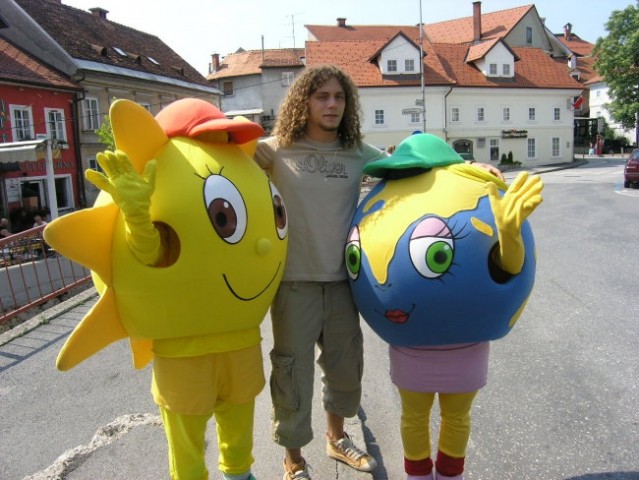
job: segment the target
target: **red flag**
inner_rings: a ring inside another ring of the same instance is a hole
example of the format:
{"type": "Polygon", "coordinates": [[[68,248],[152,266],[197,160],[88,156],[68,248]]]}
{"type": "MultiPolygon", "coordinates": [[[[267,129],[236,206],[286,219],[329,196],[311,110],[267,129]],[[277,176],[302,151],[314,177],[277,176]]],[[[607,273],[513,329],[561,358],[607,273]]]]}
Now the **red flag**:
{"type": "Polygon", "coordinates": [[[581,94],[572,104],[573,108],[575,109],[579,109],[584,102],[585,100],[581,94]]]}

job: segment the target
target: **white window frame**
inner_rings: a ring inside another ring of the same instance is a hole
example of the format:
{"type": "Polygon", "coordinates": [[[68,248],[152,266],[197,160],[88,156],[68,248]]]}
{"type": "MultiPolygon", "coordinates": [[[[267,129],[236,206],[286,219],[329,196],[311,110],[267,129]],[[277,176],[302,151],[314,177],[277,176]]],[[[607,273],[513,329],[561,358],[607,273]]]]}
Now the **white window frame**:
{"type": "Polygon", "coordinates": [[[486,110],[484,106],[477,106],[476,109],[476,114],[475,118],[477,123],[484,123],[486,120],[486,110]]]}
{"type": "Polygon", "coordinates": [[[460,123],[461,121],[461,111],[460,107],[451,107],[451,117],[450,122],[453,123],[460,123]]]}
{"type": "Polygon", "coordinates": [[[414,59],[405,59],[405,71],[408,72],[414,72],[415,70],[415,63],[414,59]]]}
{"type": "Polygon", "coordinates": [[[553,110],[553,121],[561,121],[561,108],[559,107],[554,107],[553,110]]]}
{"type": "Polygon", "coordinates": [[[63,175],[56,175],[54,179],[55,184],[56,198],[59,213],[72,212],[75,204],[71,175],[67,174],[63,175]],[[66,198],[66,202],[62,201],[66,198]]]}
{"type": "Polygon", "coordinates": [[[551,140],[551,155],[554,159],[561,156],[561,142],[559,137],[552,137],[551,140]]]}
{"type": "Polygon", "coordinates": [[[386,125],[385,117],[385,113],[384,109],[380,108],[376,108],[375,110],[374,108],[374,116],[373,114],[374,121],[374,125],[377,126],[382,126],[386,125]]]}
{"type": "Polygon", "coordinates": [[[31,106],[21,105],[10,105],[11,128],[14,141],[20,141],[35,140],[35,135],[33,121],[33,114],[31,106]]]}
{"type": "Polygon", "coordinates": [[[499,161],[500,153],[500,139],[498,138],[490,138],[489,141],[489,157],[491,161],[499,161]],[[496,148],[496,155],[492,155],[495,150],[496,148]]]}
{"type": "Polygon", "coordinates": [[[390,59],[388,60],[387,61],[387,72],[396,72],[398,71],[397,60],[395,59],[390,59]]]}
{"type": "Polygon", "coordinates": [[[502,65],[502,75],[506,77],[510,77],[511,75],[511,73],[510,64],[507,64],[507,63],[502,65]]]}
{"type": "Polygon", "coordinates": [[[529,138],[531,137],[527,138],[526,151],[526,158],[529,159],[533,159],[537,158],[536,149],[536,139],[534,138],[529,138]]]}
{"type": "Polygon", "coordinates": [[[536,108],[534,107],[528,107],[528,121],[531,122],[535,122],[536,120],[536,108]]]}
{"type": "Polygon", "coordinates": [[[498,68],[497,69],[498,65],[495,63],[490,63],[489,66],[489,75],[492,76],[497,76],[498,68]]]}
{"type": "Polygon", "coordinates": [[[415,124],[417,124],[421,122],[421,112],[411,112],[410,115],[410,123],[415,124]]]}
{"type": "Polygon", "coordinates": [[[285,71],[281,73],[282,82],[282,86],[288,87],[289,86],[293,83],[294,79],[294,72],[289,71],[285,71]]]}
{"type": "Polygon", "coordinates": [[[65,114],[64,110],[59,108],[45,108],[46,129],[48,137],[53,140],[67,141],[65,114]],[[52,116],[55,118],[52,120],[52,116]]]}
{"type": "Polygon", "coordinates": [[[505,122],[510,122],[511,120],[511,110],[509,106],[504,106],[506,107],[502,107],[502,121],[505,122]]]}
{"type": "Polygon", "coordinates": [[[97,97],[85,97],[82,103],[83,130],[88,131],[94,131],[99,129],[101,123],[99,113],[100,113],[99,106],[99,101],[97,97]]]}
{"type": "Polygon", "coordinates": [[[101,173],[104,173],[103,169],[100,166],[98,162],[96,157],[89,157],[87,160],[88,165],[90,169],[95,170],[101,173]]]}

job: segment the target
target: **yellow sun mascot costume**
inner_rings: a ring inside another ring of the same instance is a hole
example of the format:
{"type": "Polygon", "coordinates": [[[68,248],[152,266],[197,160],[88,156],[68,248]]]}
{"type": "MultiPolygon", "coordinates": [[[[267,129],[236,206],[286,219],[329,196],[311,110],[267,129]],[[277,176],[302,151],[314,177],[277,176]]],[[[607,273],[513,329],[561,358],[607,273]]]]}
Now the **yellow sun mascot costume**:
{"type": "Polygon", "coordinates": [[[208,479],[204,455],[206,423],[215,414],[219,451],[219,467],[226,479],[255,479],[250,472],[252,462],[254,399],[264,386],[259,327],[281,281],[287,246],[287,220],[285,207],[277,189],[252,159],[262,127],[245,119],[227,119],[214,105],[199,99],[182,99],[167,106],[155,117],[133,101],[119,100],[111,105],[110,116],[117,151],[98,154],[98,161],[105,174],[89,169],[85,177],[101,190],[94,206],[56,219],[45,229],[45,238],[58,252],[90,268],[100,297],[63,346],[56,363],[59,369],[68,370],[116,340],[129,338],[136,368],[142,368],[153,360],[152,394],[161,411],[168,443],[171,478],[178,479],[208,479]]]}

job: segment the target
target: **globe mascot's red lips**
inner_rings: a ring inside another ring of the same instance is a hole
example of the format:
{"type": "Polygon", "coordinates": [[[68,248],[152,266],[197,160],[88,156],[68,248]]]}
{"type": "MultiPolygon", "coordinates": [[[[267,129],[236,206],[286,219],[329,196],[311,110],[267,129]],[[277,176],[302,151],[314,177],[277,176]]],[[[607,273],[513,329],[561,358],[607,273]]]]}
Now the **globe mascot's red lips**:
{"type": "Polygon", "coordinates": [[[385,317],[390,321],[397,324],[402,324],[407,322],[409,315],[402,310],[387,310],[385,313],[385,317]]]}

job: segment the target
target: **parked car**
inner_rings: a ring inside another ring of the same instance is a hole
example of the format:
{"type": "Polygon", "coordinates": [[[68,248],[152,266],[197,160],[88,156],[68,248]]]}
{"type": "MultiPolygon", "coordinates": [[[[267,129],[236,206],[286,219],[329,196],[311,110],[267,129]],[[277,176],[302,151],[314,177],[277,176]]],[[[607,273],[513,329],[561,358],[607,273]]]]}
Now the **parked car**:
{"type": "Polygon", "coordinates": [[[629,156],[626,162],[624,170],[624,188],[629,188],[633,184],[639,184],[639,149],[634,149],[629,156]]]}

